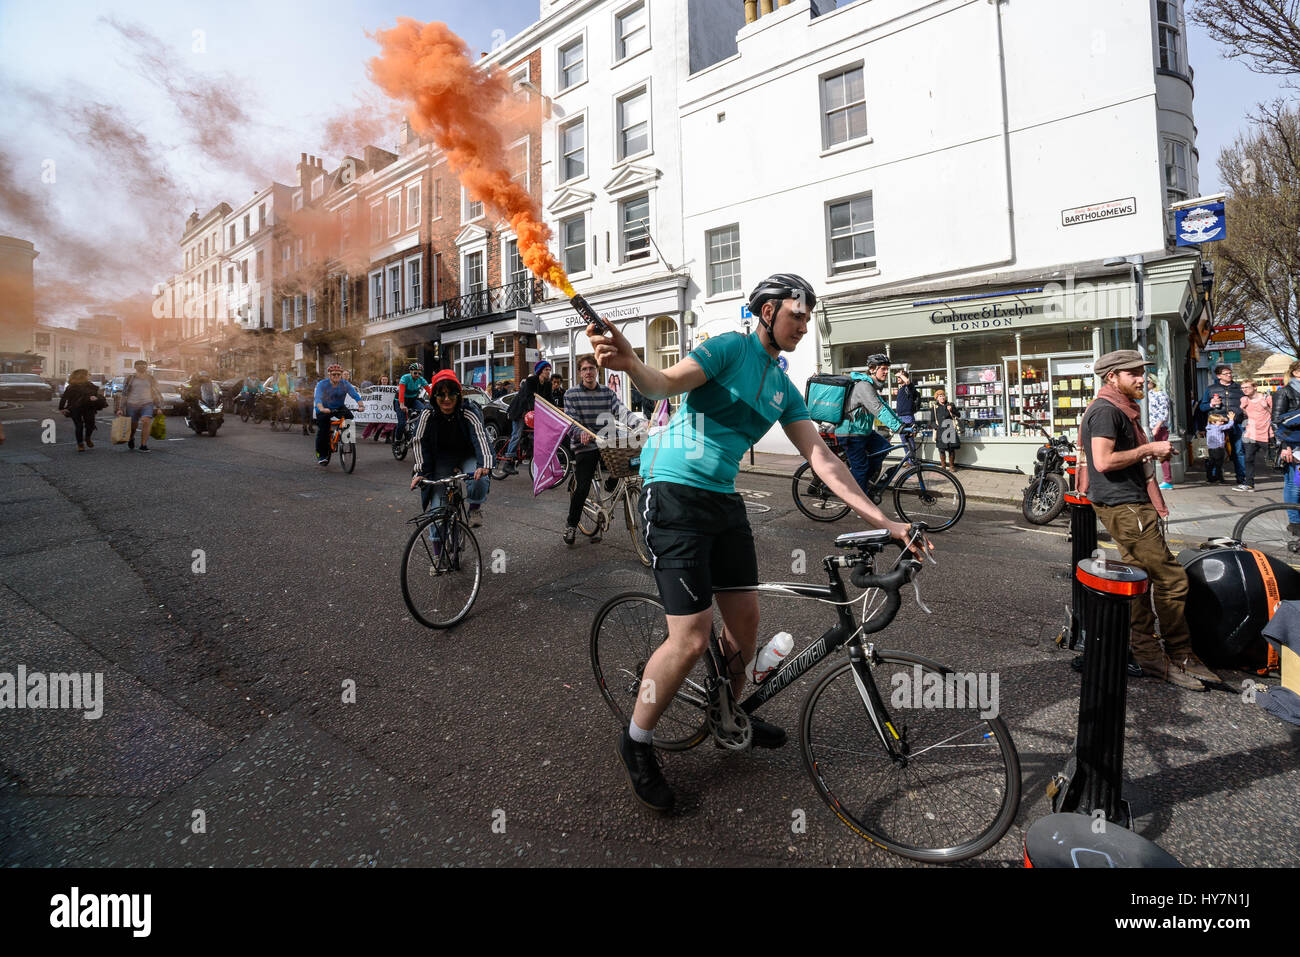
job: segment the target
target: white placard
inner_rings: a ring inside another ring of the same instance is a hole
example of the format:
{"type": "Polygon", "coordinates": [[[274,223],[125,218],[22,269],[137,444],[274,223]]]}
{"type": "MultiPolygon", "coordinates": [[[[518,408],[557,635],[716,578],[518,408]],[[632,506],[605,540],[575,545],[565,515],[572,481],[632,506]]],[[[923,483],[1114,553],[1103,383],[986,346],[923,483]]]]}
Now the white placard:
{"type": "Polygon", "coordinates": [[[397,386],[374,386],[367,390],[360,391],[361,401],[366,405],[364,410],[356,411],[356,403],[349,395],[344,403],[354,410],[356,422],[363,424],[381,423],[396,425],[397,417],[393,404],[398,392],[397,386]]]}

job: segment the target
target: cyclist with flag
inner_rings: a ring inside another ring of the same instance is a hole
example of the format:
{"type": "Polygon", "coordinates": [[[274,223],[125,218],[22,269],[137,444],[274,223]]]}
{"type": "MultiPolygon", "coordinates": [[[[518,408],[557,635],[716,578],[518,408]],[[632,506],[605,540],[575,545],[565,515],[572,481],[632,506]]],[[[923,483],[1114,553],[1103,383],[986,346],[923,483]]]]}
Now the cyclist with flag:
{"type": "MultiPolygon", "coordinates": [[[[668,370],[653,369],[640,360],[625,337],[615,329],[606,336],[594,325],[586,330],[598,362],[604,368],[627,372],[642,395],[655,400],[685,393],[682,407],[666,427],[651,436],[641,455],[641,474],[645,482],[640,508],[659,592],[667,614],[667,638],[648,660],[629,729],[623,730],[617,751],[637,799],[654,810],[669,810],[675,798],[656,760],[652,744],[655,725],[709,643],[715,599],[723,619],[733,689],[738,699],[744,683],[744,664],[754,656],[760,614],[756,589],[758,578],[757,557],[744,503],[733,487],[742,454],[779,422],[791,442],[833,492],[852,507],[866,523],[908,543],[909,526],[888,520],[862,491],[848,469],[823,443],[801,396],[777,362],[782,352],[792,352],[806,333],[816,295],[808,282],[795,274],[775,274],[757,285],[748,304],[759,325],[752,335],[731,332],[707,340],[668,370]]],[[[772,748],[785,744],[786,731],[750,715],[754,745],[772,748]]]]}
{"type": "MultiPolygon", "coordinates": [[[[578,360],[579,383],[564,393],[563,407],[566,413],[583,427],[571,426],[568,436],[573,449],[576,484],[573,490],[563,538],[566,545],[573,545],[576,537],[576,528],[588,496],[599,458],[599,448],[585,429],[598,434],[605,433],[615,422],[624,424],[629,430],[636,431],[644,425],[644,418],[626,408],[613,390],[598,383],[598,364],[593,356],[587,355],[578,360]]],[[[598,544],[603,534],[598,526],[589,539],[598,544]]]]}

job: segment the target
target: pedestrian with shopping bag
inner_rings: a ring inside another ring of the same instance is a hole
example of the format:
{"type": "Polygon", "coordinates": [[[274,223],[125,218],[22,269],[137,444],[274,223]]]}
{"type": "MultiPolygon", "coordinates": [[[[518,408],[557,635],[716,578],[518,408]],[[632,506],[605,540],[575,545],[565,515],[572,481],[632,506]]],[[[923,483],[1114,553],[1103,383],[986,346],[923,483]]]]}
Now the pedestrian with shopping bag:
{"type": "MultiPolygon", "coordinates": [[[[139,423],[141,436],[140,452],[149,452],[148,441],[156,412],[161,411],[163,400],[157,382],[148,371],[148,362],[138,359],[134,364],[135,372],[127,377],[118,399],[117,416],[126,416],[129,421],[125,427],[127,437],[126,442],[129,450],[135,450],[135,427],[139,423]]],[[[119,425],[115,420],[113,428],[113,442],[118,445],[119,425]]]]}

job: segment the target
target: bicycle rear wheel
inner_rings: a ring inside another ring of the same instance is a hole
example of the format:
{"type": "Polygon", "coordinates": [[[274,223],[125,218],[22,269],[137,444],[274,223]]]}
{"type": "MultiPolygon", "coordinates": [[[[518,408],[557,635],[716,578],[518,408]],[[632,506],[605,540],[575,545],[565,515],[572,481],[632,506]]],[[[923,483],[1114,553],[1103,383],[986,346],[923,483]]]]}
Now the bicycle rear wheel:
{"type": "Polygon", "coordinates": [[[629,485],[623,498],[627,523],[631,537],[634,550],[642,564],[648,567],[652,567],[652,557],[645,536],[645,529],[642,523],[642,518],[638,511],[639,486],[629,485]]]}
{"type": "Polygon", "coordinates": [[[505,451],[508,446],[508,438],[502,437],[496,441],[494,448],[494,455],[491,473],[492,478],[498,480],[504,480],[510,473],[506,470],[505,451]]]}
{"type": "Polygon", "coordinates": [[[923,464],[912,467],[901,474],[894,484],[894,502],[896,511],[905,523],[924,523],[929,531],[940,532],[953,527],[962,516],[966,501],[965,490],[953,474],[937,465],[923,464]]]}
{"type": "MultiPolygon", "coordinates": [[[[929,688],[945,689],[944,678],[951,670],[926,658],[887,650],[871,668],[871,679],[889,695],[886,704],[906,756],[900,761],[892,760],[872,723],[850,661],[825,674],[805,700],[799,724],[803,762],[819,794],[839,819],[862,838],[904,857],[926,862],[955,862],[980,854],[1001,840],[1015,818],[1021,791],[1020,761],[1011,736],[1001,718],[980,718],[981,707],[929,707],[929,688]]],[[[968,690],[966,682],[951,681],[954,689],[968,690]]],[[[997,709],[996,695],[981,704],[997,709]]]]}
{"type": "MultiPolygon", "coordinates": [[[[603,698],[622,726],[627,727],[640,694],[653,694],[653,688],[641,688],[645,666],[654,652],[668,638],[664,606],[656,597],[639,593],[626,593],[612,598],[598,611],[592,627],[590,649],[593,670],[603,698]]],[[[695,665],[662,715],[654,732],[654,746],[671,751],[685,750],[699,744],[708,735],[705,654],[695,665]]]]}
{"type": "Polygon", "coordinates": [[[441,527],[442,518],[421,522],[412,534],[405,549],[400,578],[403,598],[413,617],[425,626],[434,629],[445,629],[456,625],[467,616],[480,590],[482,579],[482,559],[477,541],[468,527],[456,516],[441,527]],[[443,548],[443,539],[451,544],[443,548]]]}
{"type": "Polygon", "coordinates": [[[1289,513],[1293,511],[1300,513],[1300,505],[1281,503],[1270,503],[1248,511],[1240,518],[1232,530],[1231,537],[1247,548],[1259,551],[1292,566],[1300,566],[1300,539],[1290,531],[1289,513]]]}
{"type": "Polygon", "coordinates": [[[804,463],[795,471],[792,482],[792,493],[796,505],[801,512],[813,520],[821,522],[831,522],[841,519],[850,512],[850,506],[833,493],[816,474],[808,463],[804,463]]]}
{"type": "Polygon", "coordinates": [[[283,405],[277,412],[273,424],[273,428],[278,424],[279,429],[287,433],[292,429],[292,411],[287,405],[283,405]]]}

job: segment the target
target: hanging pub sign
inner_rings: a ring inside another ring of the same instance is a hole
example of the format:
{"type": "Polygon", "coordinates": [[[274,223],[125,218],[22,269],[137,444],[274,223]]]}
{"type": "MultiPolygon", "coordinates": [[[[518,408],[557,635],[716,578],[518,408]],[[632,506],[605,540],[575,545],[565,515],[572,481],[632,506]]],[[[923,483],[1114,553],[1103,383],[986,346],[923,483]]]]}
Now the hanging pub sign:
{"type": "Polygon", "coordinates": [[[1175,229],[1178,246],[1189,246],[1226,239],[1226,220],[1225,207],[1222,201],[1191,204],[1175,210],[1175,229]]]}

